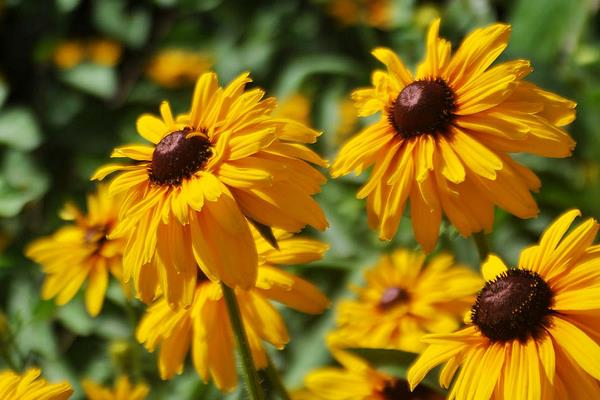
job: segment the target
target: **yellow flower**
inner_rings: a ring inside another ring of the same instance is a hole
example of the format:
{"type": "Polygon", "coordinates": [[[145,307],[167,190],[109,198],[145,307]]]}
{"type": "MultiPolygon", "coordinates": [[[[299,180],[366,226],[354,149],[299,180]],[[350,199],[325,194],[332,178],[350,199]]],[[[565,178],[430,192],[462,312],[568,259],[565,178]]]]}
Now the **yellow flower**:
{"type": "Polygon", "coordinates": [[[169,48],[161,51],[153,57],[146,70],[146,75],[153,81],[162,86],[169,88],[174,88],[193,83],[200,75],[208,70],[212,64],[212,60],[207,56],[201,53],[183,49],[173,48],[169,48]]]}
{"type": "Polygon", "coordinates": [[[136,162],[132,164],[109,164],[99,169],[91,179],[101,179],[115,171],[123,171],[110,184],[111,193],[124,193],[118,226],[113,233],[114,238],[129,235],[124,257],[125,281],[132,277],[138,294],[146,303],[154,299],[158,284],[171,305],[189,305],[192,301],[196,286],[197,264],[211,280],[222,280],[229,286],[247,289],[253,286],[257,275],[257,250],[246,219],[295,233],[308,224],[323,230],[327,225],[323,212],[311,195],[318,192],[325,178],[308,163],[324,165],[322,159],[303,144],[315,142],[319,133],[295,121],[269,116],[276,104],[273,98],[261,100],[264,94],[259,88],[244,92],[245,85],[251,80],[245,72],[225,88],[219,87],[216,74],[207,72],[199,78],[189,114],[173,117],[168,103],[163,102],[160,108],[162,119],[151,115],[144,115],[137,120],[138,132],[153,145],[131,145],[115,149],[113,157],[128,157],[136,162]]]}
{"type": "Polygon", "coordinates": [[[432,332],[439,333],[449,333],[459,328],[463,315],[469,308],[482,282],[480,278],[467,267],[455,264],[451,256],[443,254],[434,257],[425,265],[425,256],[421,253],[401,249],[382,257],[376,266],[365,273],[366,287],[355,287],[358,298],[354,300],[344,300],[339,303],[337,314],[337,327],[330,336],[331,343],[337,347],[389,348],[412,352],[420,352],[424,347],[420,340],[424,334],[432,332]]]}
{"type": "MultiPolygon", "coordinates": [[[[150,352],[161,346],[158,362],[161,378],[168,379],[182,371],[185,357],[191,347],[192,359],[197,372],[205,382],[212,376],[216,386],[222,390],[231,391],[237,384],[234,350],[234,338],[220,284],[200,277],[192,305],[188,308],[172,309],[163,298],[151,305],[137,328],[137,338],[150,352]]],[[[285,324],[281,316],[269,300],[277,301],[297,310],[311,314],[321,313],[328,305],[326,297],[314,286],[305,280],[277,268],[275,264],[287,264],[306,263],[320,258],[327,248],[325,244],[315,240],[293,237],[276,229],[275,234],[278,239],[279,250],[274,249],[254,231],[260,262],[256,287],[248,290],[235,289],[236,294],[255,364],[259,369],[267,366],[267,360],[261,341],[266,341],[281,350],[289,340],[285,324]]]]}
{"type": "Polygon", "coordinates": [[[380,238],[390,240],[395,234],[408,199],[415,238],[427,253],[435,247],[443,213],[462,235],[467,236],[474,232],[492,229],[495,204],[522,219],[537,216],[538,207],[530,192],[539,189],[540,181],[532,171],[512,159],[508,153],[523,152],[548,157],[567,157],[576,144],[561,127],[570,123],[575,118],[574,103],[523,80],[532,70],[527,60],[508,61],[489,68],[506,47],[510,32],[510,25],[496,24],[471,32],[451,58],[449,42],[438,37],[440,20],[436,19],[430,27],[427,42],[427,55],[413,76],[390,49],[376,48],[372,54],[387,66],[387,71],[376,70],[372,75],[373,88],[358,89],[352,94],[360,116],[368,116],[381,111],[381,119],[350,139],[342,148],[332,168],[332,176],[337,177],[354,172],[358,174],[373,165],[370,178],[357,194],[357,198],[367,198],[369,226],[379,231],[380,238]]]}
{"type": "Polygon", "coordinates": [[[311,113],[311,103],[308,97],[299,93],[289,96],[277,106],[273,114],[278,117],[291,119],[308,126],[311,125],[310,117],[311,113]]]}
{"type": "Polygon", "coordinates": [[[6,370],[0,372],[0,399],[5,400],[64,400],[70,397],[73,391],[68,383],[62,383],[50,384],[40,377],[41,371],[36,368],[31,368],[22,375],[19,375],[12,371],[6,370]]]}
{"type": "Polygon", "coordinates": [[[85,56],[85,47],[81,42],[73,40],[61,42],[54,50],[53,57],[53,61],[55,65],[62,69],[68,69],[73,67],[79,64],[84,60],[85,56]]]}
{"type": "Polygon", "coordinates": [[[388,28],[392,22],[393,12],[393,2],[389,0],[330,0],[329,5],[329,13],[333,16],[341,23],[345,25],[350,25],[364,23],[370,26],[380,28],[388,28]]]}
{"type": "Polygon", "coordinates": [[[120,281],[122,277],[122,254],[125,243],[121,240],[108,239],[107,235],[116,223],[118,201],[109,195],[107,186],[100,185],[96,193],[88,196],[87,202],[88,214],[84,215],[72,204],[67,204],[61,212],[61,217],[66,220],[73,220],[74,224],[64,226],[52,235],[36,240],[27,247],[25,255],[41,265],[46,277],[42,289],[42,298],[46,300],[54,298],[58,305],[64,305],[74,297],[86,280],[88,280],[85,295],[86,308],[92,316],[98,315],[102,308],[109,278],[109,271],[120,281]]]}
{"type": "Polygon", "coordinates": [[[119,62],[122,52],[122,46],[117,42],[107,39],[96,39],[88,41],[87,45],[87,53],[90,60],[96,64],[111,67],[115,65],[119,62]]]}
{"type": "Polygon", "coordinates": [[[442,396],[425,387],[419,387],[413,392],[409,391],[408,383],[404,380],[396,378],[375,369],[366,361],[348,352],[333,348],[332,352],[336,360],[344,367],[327,367],[318,369],[309,373],[305,378],[306,389],[292,393],[292,400],[412,400],[443,400],[442,396]]]}
{"type": "Polygon", "coordinates": [[[83,386],[88,400],[144,400],[149,392],[149,387],[145,384],[141,383],[134,386],[130,383],[129,379],[125,376],[120,376],[117,381],[113,390],[101,386],[89,380],[83,381],[83,386]]]}
{"type": "Polygon", "coordinates": [[[600,246],[592,244],[598,230],[598,223],[590,218],[566,234],[573,220],[581,213],[577,210],[571,210],[559,217],[543,234],[538,245],[531,246],[522,252],[516,269],[508,269],[497,256],[491,255],[481,267],[486,283],[472,308],[470,326],[454,333],[442,335],[427,335],[424,340],[429,345],[408,372],[408,379],[412,387],[416,386],[435,365],[446,363],[440,374],[440,385],[448,387],[459,369],[450,394],[450,399],[595,399],[600,397],[600,329],[600,246]]]}

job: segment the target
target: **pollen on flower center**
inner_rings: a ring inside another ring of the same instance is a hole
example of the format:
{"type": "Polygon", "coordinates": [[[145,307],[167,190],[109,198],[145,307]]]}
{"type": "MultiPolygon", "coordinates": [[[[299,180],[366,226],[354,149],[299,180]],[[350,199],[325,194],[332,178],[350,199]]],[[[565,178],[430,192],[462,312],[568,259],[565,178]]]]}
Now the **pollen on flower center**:
{"type": "Polygon", "coordinates": [[[526,341],[529,337],[538,338],[548,324],[548,317],[552,312],[551,308],[553,299],[553,295],[549,286],[537,273],[520,269],[512,269],[502,274],[493,281],[488,282],[479,294],[476,302],[472,309],[472,321],[486,337],[493,341],[504,341],[515,340],[526,341]]]}
{"type": "Polygon", "coordinates": [[[452,121],[456,107],[454,93],[442,78],[432,80],[422,80],[416,81],[404,87],[394,102],[388,116],[390,122],[398,134],[405,138],[412,137],[427,133],[432,134],[445,131],[452,121]]]}
{"type": "Polygon", "coordinates": [[[188,130],[182,130],[173,132],[164,137],[156,146],[153,153],[151,167],[149,174],[151,182],[160,185],[171,185],[175,186],[180,185],[183,179],[191,177],[195,172],[203,168],[203,167],[212,154],[210,141],[204,137],[198,136],[186,137],[191,132],[188,130]]]}
{"type": "Polygon", "coordinates": [[[384,310],[389,308],[395,305],[407,302],[409,299],[409,295],[408,291],[403,288],[397,287],[388,287],[383,293],[379,301],[379,307],[384,310]]]}

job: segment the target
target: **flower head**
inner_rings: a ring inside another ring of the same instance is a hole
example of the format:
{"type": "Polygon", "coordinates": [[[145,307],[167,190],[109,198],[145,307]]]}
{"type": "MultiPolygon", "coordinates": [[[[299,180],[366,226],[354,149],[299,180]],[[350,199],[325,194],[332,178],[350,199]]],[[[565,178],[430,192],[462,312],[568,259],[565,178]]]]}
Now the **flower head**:
{"type": "Polygon", "coordinates": [[[212,64],[212,60],[208,56],[198,52],[179,48],[167,48],[157,53],[150,62],[146,70],[146,74],[151,80],[164,87],[170,88],[174,88],[192,84],[200,75],[208,70],[212,64]]]}
{"type": "Polygon", "coordinates": [[[122,254],[125,243],[119,239],[110,239],[106,237],[116,224],[118,200],[109,195],[107,186],[100,184],[96,193],[88,196],[87,203],[88,213],[84,214],[75,206],[69,202],[60,213],[63,219],[73,221],[73,224],[62,227],[53,235],[35,240],[26,248],[26,255],[41,265],[46,277],[42,289],[42,299],[54,299],[58,305],[64,305],[74,297],[87,279],[87,285],[85,295],[86,308],[92,316],[98,315],[102,309],[110,271],[119,281],[122,276],[122,254]]]}
{"type": "Polygon", "coordinates": [[[33,368],[20,375],[10,370],[0,371],[0,398],[3,400],[66,400],[72,395],[73,391],[71,387],[68,383],[61,383],[51,384],[40,378],[41,372],[39,369],[33,368]]]}
{"type": "Polygon", "coordinates": [[[510,32],[510,25],[496,24],[471,32],[452,57],[449,42],[438,37],[439,19],[432,23],[428,34],[426,57],[413,75],[393,52],[384,48],[376,48],[372,54],[387,66],[387,71],[376,70],[372,77],[373,87],[354,91],[353,97],[361,117],[381,112],[380,120],[350,139],[342,148],[332,168],[332,176],[337,177],[354,172],[358,174],[373,165],[369,180],[357,194],[357,198],[367,198],[368,221],[383,239],[390,240],[395,234],[406,203],[410,200],[411,219],[416,238],[426,252],[434,249],[443,213],[464,237],[474,232],[491,230],[495,205],[521,218],[530,218],[537,215],[538,207],[530,192],[539,190],[540,182],[534,173],[511,158],[509,153],[523,152],[548,157],[567,157],[576,144],[562,128],[575,118],[574,103],[523,80],[533,70],[527,60],[514,60],[491,66],[506,47],[510,32]]]}
{"type": "Polygon", "coordinates": [[[427,335],[423,340],[430,345],[409,370],[408,379],[414,388],[435,365],[446,363],[440,374],[440,384],[446,388],[455,380],[449,398],[514,399],[591,399],[600,397],[600,367],[597,361],[600,357],[600,329],[597,323],[600,319],[600,246],[592,244],[599,227],[596,221],[590,218],[567,234],[570,225],[580,212],[573,209],[560,217],[546,230],[538,244],[522,251],[517,269],[508,269],[496,255],[491,255],[481,267],[486,282],[471,310],[470,326],[457,332],[443,335],[427,335]]]}
{"type": "Polygon", "coordinates": [[[348,352],[333,348],[332,352],[337,361],[344,367],[327,367],[318,369],[309,373],[304,380],[306,389],[293,394],[292,399],[297,400],[353,400],[357,399],[372,400],[441,400],[443,397],[429,388],[420,387],[415,391],[411,392],[406,381],[377,370],[364,360],[348,352]]]}
{"type": "Polygon", "coordinates": [[[124,259],[125,280],[132,278],[138,295],[147,303],[154,298],[159,286],[170,304],[190,305],[196,289],[197,264],[210,280],[223,280],[230,287],[252,288],[257,276],[257,252],[248,221],[293,232],[298,231],[308,224],[323,230],[327,225],[323,212],[311,196],[319,191],[325,178],[308,163],[324,165],[323,161],[303,144],[315,141],[319,133],[295,121],[270,116],[276,103],[273,98],[262,99],[264,92],[259,89],[243,91],[250,79],[245,72],[225,88],[219,87],[216,74],[207,73],[198,78],[190,113],[174,118],[167,102],[161,104],[161,118],[144,114],[138,121],[138,132],[152,145],[132,145],[115,149],[113,156],[130,158],[134,164],[110,164],[99,169],[92,179],[102,179],[111,172],[122,171],[110,184],[111,193],[124,193],[119,224],[113,233],[114,237],[128,236],[124,259]]]}
{"type": "Polygon", "coordinates": [[[149,392],[149,387],[145,384],[141,383],[133,386],[126,376],[120,376],[116,382],[113,390],[109,389],[97,384],[90,380],[86,380],[82,383],[88,400],[144,400],[147,396],[149,392]]]}
{"type": "MultiPolygon", "coordinates": [[[[201,271],[192,305],[188,308],[171,309],[165,299],[159,299],[148,309],[137,330],[136,338],[152,352],[160,345],[160,352],[158,361],[161,378],[168,379],[182,371],[185,357],[191,347],[192,359],[197,372],[204,381],[212,377],[217,387],[223,390],[232,390],[237,384],[234,349],[234,338],[220,284],[203,278],[201,271]]],[[[277,301],[299,311],[311,314],[321,313],[328,305],[327,299],[317,288],[305,280],[279,269],[274,265],[304,263],[321,258],[328,246],[315,240],[294,237],[276,229],[275,234],[279,244],[279,250],[274,249],[253,229],[260,261],[256,286],[248,290],[236,289],[236,294],[255,364],[259,368],[267,367],[267,360],[262,341],[267,341],[280,350],[290,341],[285,324],[281,316],[269,300],[277,301]]]]}
{"type": "Polygon", "coordinates": [[[334,346],[397,349],[412,352],[419,352],[424,346],[420,340],[423,335],[430,332],[441,333],[451,332],[459,327],[464,314],[469,308],[481,283],[480,279],[467,267],[455,264],[451,256],[443,254],[433,257],[426,265],[424,254],[403,249],[399,249],[388,255],[383,256],[375,267],[365,272],[366,286],[354,288],[359,298],[340,302],[337,311],[337,327],[329,337],[334,346]]]}

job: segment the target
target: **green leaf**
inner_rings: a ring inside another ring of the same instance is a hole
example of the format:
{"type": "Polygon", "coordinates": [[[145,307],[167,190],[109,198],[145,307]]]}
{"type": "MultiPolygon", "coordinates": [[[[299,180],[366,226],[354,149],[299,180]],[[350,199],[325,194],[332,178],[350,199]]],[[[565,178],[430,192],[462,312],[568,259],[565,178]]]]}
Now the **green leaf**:
{"type": "MultiPolygon", "coordinates": [[[[35,148],[41,143],[41,135],[37,124],[35,118],[28,108],[14,107],[0,113],[0,142],[19,150],[27,151],[35,148]]],[[[0,97],[3,95],[0,92],[0,97]]]]}
{"type": "Polygon", "coordinates": [[[59,11],[63,13],[67,13],[72,11],[79,5],[80,1],[81,0],[56,0],[56,4],[59,11]]]}
{"type": "Polygon", "coordinates": [[[16,151],[6,151],[2,164],[0,166],[0,217],[9,217],[17,215],[25,205],[29,202],[39,198],[46,192],[49,184],[47,176],[39,170],[29,155],[16,151]]]}
{"type": "Polygon", "coordinates": [[[71,69],[66,70],[61,73],[61,77],[63,81],[82,91],[101,98],[107,99],[113,96],[117,87],[117,77],[114,69],[90,63],[83,63],[71,69]]]}
{"type": "Polygon", "coordinates": [[[1,79],[0,80],[0,108],[2,107],[7,97],[9,92],[9,88],[5,82],[1,79]]]}
{"type": "Polygon", "coordinates": [[[132,47],[141,47],[146,41],[150,31],[151,23],[151,18],[146,8],[134,7],[131,12],[127,12],[126,2],[118,0],[104,0],[102,1],[94,2],[94,21],[100,30],[104,31],[108,35],[119,39],[132,47]]]}

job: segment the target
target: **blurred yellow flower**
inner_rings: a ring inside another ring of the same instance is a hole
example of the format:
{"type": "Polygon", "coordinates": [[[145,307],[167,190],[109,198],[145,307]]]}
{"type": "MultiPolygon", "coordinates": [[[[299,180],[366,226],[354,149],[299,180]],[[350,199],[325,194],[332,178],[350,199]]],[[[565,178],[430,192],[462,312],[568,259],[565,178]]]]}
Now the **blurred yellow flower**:
{"type": "Polygon", "coordinates": [[[53,61],[56,66],[62,69],[69,69],[74,67],[85,61],[89,61],[96,64],[109,67],[116,65],[119,61],[122,53],[122,47],[120,43],[109,39],[103,39],[77,40],[66,40],[58,44],[54,50],[53,57],[53,61]]]}
{"type": "Polygon", "coordinates": [[[67,399],[72,395],[73,391],[71,387],[68,383],[60,383],[52,384],[40,378],[41,372],[38,368],[31,368],[21,375],[9,370],[0,371],[0,399],[5,400],[63,400],[67,399]]]}
{"type": "Polygon", "coordinates": [[[288,118],[308,126],[311,126],[311,109],[312,105],[308,97],[300,93],[296,93],[289,96],[282,101],[273,112],[273,115],[277,117],[288,118]]]}
{"type": "MultiPolygon", "coordinates": [[[[200,276],[192,304],[189,308],[171,309],[165,299],[160,299],[150,306],[138,327],[136,337],[150,352],[161,346],[158,361],[160,374],[163,379],[168,379],[183,370],[184,360],[191,347],[192,359],[197,372],[205,382],[211,377],[218,388],[225,391],[233,390],[237,384],[237,378],[234,349],[234,338],[220,284],[200,276]]],[[[274,231],[280,250],[273,249],[253,228],[253,234],[256,241],[260,262],[256,287],[248,290],[236,289],[236,294],[255,364],[259,368],[265,368],[268,362],[261,341],[266,341],[281,350],[289,340],[285,324],[281,316],[269,300],[277,301],[299,311],[311,314],[321,313],[329,305],[326,297],[314,286],[307,281],[277,268],[278,264],[293,264],[306,263],[320,258],[329,246],[316,240],[292,236],[279,230],[274,231]]]]}
{"type": "Polygon", "coordinates": [[[331,169],[332,177],[362,172],[372,166],[369,180],[356,195],[360,199],[367,198],[368,221],[371,227],[378,230],[381,239],[389,240],[395,236],[406,203],[410,198],[410,213],[416,239],[427,253],[432,251],[437,242],[443,213],[464,237],[479,231],[492,229],[495,205],[521,218],[536,217],[539,209],[530,192],[540,189],[540,180],[532,171],[511,158],[510,153],[523,152],[548,157],[568,157],[576,144],[562,128],[575,119],[574,103],[523,80],[532,70],[528,60],[508,61],[489,68],[506,47],[510,32],[510,25],[494,24],[470,33],[452,58],[449,41],[438,37],[440,19],[431,24],[427,40],[427,54],[414,76],[390,49],[376,48],[372,54],[387,66],[387,71],[376,70],[372,77],[373,87],[356,90],[352,97],[363,117],[381,112],[381,119],[350,139],[341,149],[331,169]]]}
{"type": "Polygon", "coordinates": [[[90,380],[83,381],[84,390],[88,400],[144,400],[147,396],[149,392],[149,388],[146,384],[140,383],[134,386],[126,376],[120,376],[117,380],[115,386],[112,390],[97,384],[90,380]]]}
{"type": "Polygon", "coordinates": [[[469,309],[483,281],[467,267],[455,263],[450,255],[437,255],[425,263],[425,256],[421,253],[398,248],[392,254],[383,256],[375,267],[365,272],[366,286],[354,288],[359,298],[350,300],[343,300],[339,303],[337,311],[337,327],[329,336],[332,345],[338,347],[356,347],[396,349],[411,352],[420,352],[425,346],[420,341],[423,335],[430,332],[447,333],[459,328],[464,314],[469,309]]]}
{"type": "Polygon", "coordinates": [[[449,398],[460,400],[467,399],[600,399],[600,324],[600,246],[592,244],[600,225],[590,218],[566,234],[574,219],[581,214],[578,210],[570,210],[558,218],[543,234],[539,243],[522,251],[517,268],[509,270],[498,256],[492,255],[482,264],[481,271],[486,282],[471,310],[470,326],[455,333],[425,336],[424,341],[430,344],[408,371],[408,380],[414,388],[431,369],[440,364],[445,363],[440,375],[440,384],[447,388],[457,373],[449,398]]]}
{"type": "Polygon", "coordinates": [[[303,144],[315,142],[319,133],[293,120],[271,116],[275,103],[274,97],[262,100],[264,93],[261,89],[244,90],[250,79],[247,73],[242,74],[225,88],[220,87],[215,73],[206,73],[199,78],[193,98],[190,113],[174,118],[168,103],[163,102],[160,108],[162,119],[146,113],[137,120],[138,133],[152,145],[131,145],[115,149],[112,156],[129,158],[134,164],[109,164],[100,168],[91,179],[101,179],[116,171],[122,171],[110,184],[111,193],[124,193],[119,223],[112,235],[119,238],[129,235],[124,257],[125,280],[133,279],[138,296],[147,303],[154,300],[159,285],[171,307],[190,305],[194,297],[198,267],[213,281],[223,280],[229,287],[253,288],[257,275],[257,251],[247,220],[296,232],[308,224],[322,230],[328,225],[320,206],[311,196],[319,191],[326,178],[310,164],[325,165],[324,160],[303,144]]]}
{"type": "Polygon", "coordinates": [[[160,85],[169,88],[174,88],[191,84],[203,73],[209,70],[213,63],[211,58],[203,53],[177,48],[169,48],[158,52],[151,60],[146,70],[146,74],[151,80],[160,85]]]}
{"type": "Polygon", "coordinates": [[[333,356],[343,367],[326,367],[315,370],[309,373],[304,380],[306,388],[291,394],[293,400],[442,400],[444,397],[430,389],[422,386],[411,392],[406,381],[376,370],[366,361],[348,352],[337,349],[332,349],[333,356]]]}
{"type": "Polygon", "coordinates": [[[75,205],[68,203],[61,212],[61,217],[66,220],[73,220],[73,224],[62,227],[53,235],[35,240],[26,249],[26,255],[41,265],[46,277],[42,289],[42,299],[54,299],[58,305],[64,305],[74,297],[87,279],[87,285],[85,295],[86,308],[92,316],[97,316],[101,311],[109,279],[109,271],[120,281],[122,280],[122,254],[125,243],[121,240],[108,239],[107,235],[116,224],[118,201],[110,196],[106,185],[99,185],[96,193],[88,196],[87,203],[88,212],[85,216],[75,205]]]}
{"type": "Polygon", "coordinates": [[[394,1],[388,0],[330,0],[329,5],[329,13],[341,23],[345,25],[366,24],[370,26],[384,29],[389,28],[392,21],[394,1]]]}

